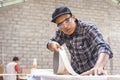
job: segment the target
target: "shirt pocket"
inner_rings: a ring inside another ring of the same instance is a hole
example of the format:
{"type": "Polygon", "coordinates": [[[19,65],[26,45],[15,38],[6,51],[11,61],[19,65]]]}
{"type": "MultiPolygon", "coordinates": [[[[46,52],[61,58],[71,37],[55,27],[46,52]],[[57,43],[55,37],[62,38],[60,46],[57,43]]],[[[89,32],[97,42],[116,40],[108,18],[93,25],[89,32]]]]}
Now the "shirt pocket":
{"type": "Polygon", "coordinates": [[[82,41],[78,41],[75,45],[74,43],[75,48],[74,46],[75,50],[77,50],[79,52],[77,53],[83,54],[88,50],[89,46],[86,40],[80,40],[82,41]]]}

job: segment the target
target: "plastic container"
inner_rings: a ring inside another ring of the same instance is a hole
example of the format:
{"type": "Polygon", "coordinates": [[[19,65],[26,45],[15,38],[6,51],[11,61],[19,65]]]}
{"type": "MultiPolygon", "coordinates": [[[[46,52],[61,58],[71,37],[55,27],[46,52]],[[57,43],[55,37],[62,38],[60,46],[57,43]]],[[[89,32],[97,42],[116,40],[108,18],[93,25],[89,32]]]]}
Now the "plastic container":
{"type": "Polygon", "coordinates": [[[37,59],[35,57],[33,60],[33,64],[32,68],[37,69],[37,59]]]}

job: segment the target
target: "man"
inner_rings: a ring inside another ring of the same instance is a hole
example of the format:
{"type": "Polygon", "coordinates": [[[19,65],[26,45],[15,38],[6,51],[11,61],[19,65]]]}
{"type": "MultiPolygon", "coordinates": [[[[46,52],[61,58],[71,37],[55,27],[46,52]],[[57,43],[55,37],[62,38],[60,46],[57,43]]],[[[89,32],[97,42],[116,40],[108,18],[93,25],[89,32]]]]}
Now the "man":
{"type": "Polygon", "coordinates": [[[16,74],[19,73],[20,73],[20,67],[18,63],[19,62],[19,58],[17,57],[13,57],[13,61],[7,64],[6,69],[6,73],[9,75],[5,77],[5,80],[17,80],[18,75],[17,77],[16,74]]]}
{"type": "Polygon", "coordinates": [[[52,22],[56,23],[58,28],[58,30],[56,32],[55,36],[51,38],[47,45],[47,48],[54,52],[57,52],[60,47],[61,49],[61,45],[66,44],[67,47],[70,53],[71,57],[71,65],[76,73],[80,74],[81,75],[102,75],[100,74],[104,75],[107,74],[104,68],[109,58],[112,58],[113,54],[110,47],[104,40],[102,35],[95,25],[91,23],[85,22],[78,19],[71,13],[70,9],[64,6],[58,8],[53,12],[52,17],[52,22]]]}

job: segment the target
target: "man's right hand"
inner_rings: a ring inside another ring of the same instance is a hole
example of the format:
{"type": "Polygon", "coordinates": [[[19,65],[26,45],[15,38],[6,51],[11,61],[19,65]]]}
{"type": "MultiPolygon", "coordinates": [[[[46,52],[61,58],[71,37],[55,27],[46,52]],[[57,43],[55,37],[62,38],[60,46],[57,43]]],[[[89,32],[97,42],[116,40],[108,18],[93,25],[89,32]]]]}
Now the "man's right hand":
{"type": "Polygon", "coordinates": [[[52,41],[48,43],[48,48],[53,52],[58,52],[58,49],[61,48],[60,44],[54,41],[52,41]]]}

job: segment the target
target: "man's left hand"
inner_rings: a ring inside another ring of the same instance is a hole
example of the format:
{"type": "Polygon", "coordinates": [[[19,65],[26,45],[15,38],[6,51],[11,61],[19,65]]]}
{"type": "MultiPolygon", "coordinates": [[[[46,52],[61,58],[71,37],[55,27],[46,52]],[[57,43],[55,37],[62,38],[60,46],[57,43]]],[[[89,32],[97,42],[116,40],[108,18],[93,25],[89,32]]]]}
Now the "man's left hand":
{"type": "Polygon", "coordinates": [[[83,74],[79,74],[82,76],[89,75],[107,75],[107,70],[106,72],[103,68],[99,67],[95,67],[87,71],[82,73],[83,74]]]}

